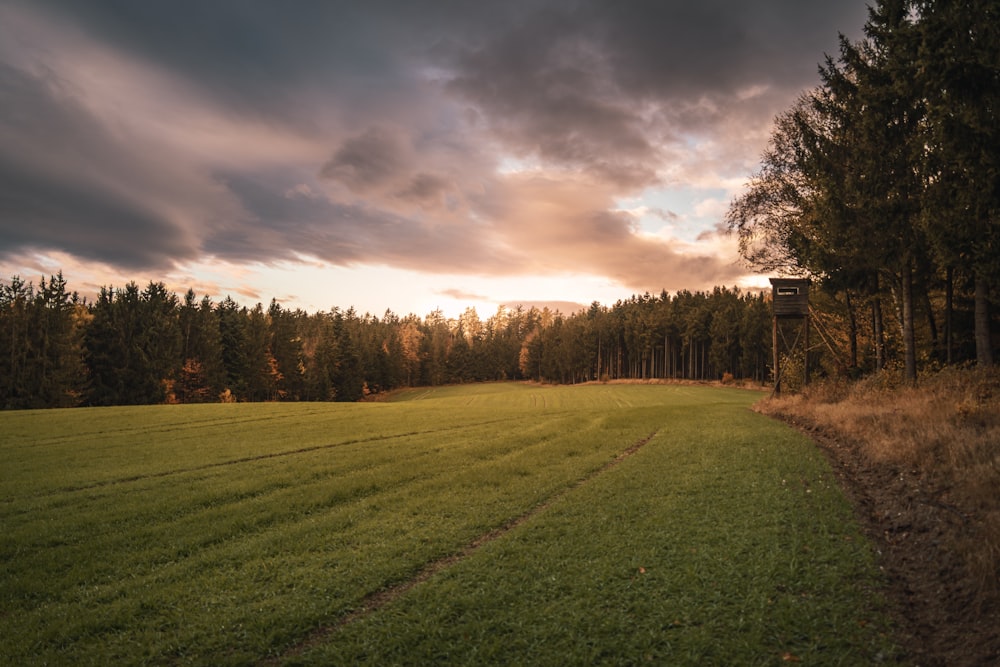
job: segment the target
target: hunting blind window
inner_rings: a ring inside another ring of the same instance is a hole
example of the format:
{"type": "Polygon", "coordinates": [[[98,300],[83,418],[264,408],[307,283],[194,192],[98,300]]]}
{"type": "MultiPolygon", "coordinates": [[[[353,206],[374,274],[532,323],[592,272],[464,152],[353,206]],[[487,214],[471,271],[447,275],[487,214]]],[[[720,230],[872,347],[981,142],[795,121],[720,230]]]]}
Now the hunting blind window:
{"type": "Polygon", "coordinates": [[[772,290],[772,303],[775,316],[782,317],[806,317],[808,312],[809,279],[783,278],[771,278],[772,290]]]}

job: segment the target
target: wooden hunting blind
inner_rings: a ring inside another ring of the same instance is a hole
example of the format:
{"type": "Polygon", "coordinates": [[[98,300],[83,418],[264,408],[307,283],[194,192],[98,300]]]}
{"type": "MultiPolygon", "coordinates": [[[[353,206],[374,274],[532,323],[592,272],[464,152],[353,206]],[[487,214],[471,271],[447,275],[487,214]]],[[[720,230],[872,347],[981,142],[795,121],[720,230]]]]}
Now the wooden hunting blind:
{"type": "Polygon", "coordinates": [[[781,371],[781,348],[778,342],[785,342],[789,355],[794,351],[798,343],[800,335],[804,334],[804,343],[803,366],[804,374],[803,383],[808,385],[809,375],[809,315],[808,294],[810,281],[806,279],[782,278],[770,278],[772,290],[773,332],[774,394],[780,393],[781,371]],[[794,320],[802,319],[802,326],[790,347],[784,339],[784,332],[780,326],[779,320],[794,320]]]}
{"type": "Polygon", "coordinates": [[[771,278],[773,311],[775,317],[808,317],[808,294],[810,281],[806,279],[771,278]]]}

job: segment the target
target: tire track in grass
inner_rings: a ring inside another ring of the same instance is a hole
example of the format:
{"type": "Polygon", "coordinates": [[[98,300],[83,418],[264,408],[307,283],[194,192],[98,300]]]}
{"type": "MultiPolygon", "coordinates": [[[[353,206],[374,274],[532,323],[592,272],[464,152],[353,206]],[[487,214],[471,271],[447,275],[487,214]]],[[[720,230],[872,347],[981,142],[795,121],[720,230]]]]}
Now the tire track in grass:
{"type": "Polygon", "coordinates": [[[658,429],[631,445],[611,460],[563,489],[556,492],[522,514],[512,518],[500,526],[477,537],[456,553],[427,563],[416,575],[409,579],[370,594],[361,601],[358,608],[331,624],[319,627],[309,633],[300,641],[279,654],[258,661],[259,667],[270,667],[281,664],[285,660],[301,655],[326,641],[343,628],[368,616],[387,606],[418,585],[427,581],[439,573],[471,556],[482,547],[503,536],[546,510],[558,501],[612,469],[636,453],[656,436],[658,429]]]}
{"type": "MultiPolygon", "coordinates": [[[[78,440],[82,437],[92,438],[97,436],[118,437],[133,435],[140,435],[144,437],[154,434],[197,431],[208,426],[223,426],[233,423],[233,417],[214,417],[183,422],[165,422],[154,426],[140,425],[112,428],[98,428],[94,430],[55,435],[43,440],[36,440],[26,444],[15,443],[5,444],[5,448],[10,450],[23,449],[36,449],[61,445],[78,440]]],[[[257,422],[281,421],[290,419],[285,415],[264,415],[264,416],[240,418],[239,424],[244,425],[257,422]]],[[[323,414],[319,409],[295,415],[296,419],[323,414]]]]}
{"type": "Polygon", "coordinates": [[[48,497],[65,493],[72,493],[123,484],[184,474],[223,467],[293,456],[358,444],[460,430],[465,430],[496,423],[507,423],[509,419],[496,419],[442,428],[375,436],[366,438],[359,438],[332,443],[328,443],[289,450],[255,455],[200,465],[98,481],[74,486],[61,487],[43,492],[16,497],[0,498],[0,503],[10,503],[15,501],[48,497]]]}

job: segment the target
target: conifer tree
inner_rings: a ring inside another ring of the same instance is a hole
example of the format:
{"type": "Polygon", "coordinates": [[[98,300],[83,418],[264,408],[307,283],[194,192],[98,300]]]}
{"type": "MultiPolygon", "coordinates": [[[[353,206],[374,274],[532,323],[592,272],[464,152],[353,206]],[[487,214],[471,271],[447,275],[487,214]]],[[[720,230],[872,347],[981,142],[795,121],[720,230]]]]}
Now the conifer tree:
{"type": "Polygon", "coordinates": [[[298,322],[304,314],[283,309],[276,300],[272,300],[268,313],[268,322],[270,330],[270,349],[281,375],[280,390],[284,398],[298,400],[302,396],[304,385],[304,356],[302,342],[298,329],[298,322]]]}
{"type": "Polygon", "coordinates": [[[84,376],[82,349],[82,320],[78,315],[78,298],[67,291],[65,280],[61,272],[46,281],[42,280],[34,302],[33,333],[35,357],[32,363],[35,369],[33,382],[29,390],[32,396],[32,407],[68,407],[76,405],[80,398],[84,376]]]}
{"type": "Polygon", "coordinates": [[[939,261],[947,267],[958,268],[970,275],[974,283],[976,356],[979,366],[993,365],[989,307],[991,291],[1000,287],[1000,5],[994,0],[924,0],[918,3],[920,36],[917,77],[927,104],[927,121],[923,137],[927,148],[924,163],[926,187],[923,222],[939,261]]]}
{"type": "Polygon", "coordinates": [[[206,296],[199,302],[193,290],[188,290],[180,307],[178,317],[182,340],[182,364],[174,389],[177,400],[181,402],[208,402],[216,400],[225,387],[225,369],[223,365],[221,335],[218,316],[210,299],[206,296]]]}
{"type": "Polygon", "coordinates": [[[228,390],[232,396],[242,400],[248,399],[248,387],[250,372],[250,364],[248,356],[248,317],[245,307],[241,307],[228,295],[216,308],[219,326],[222,362],[225,371],[224,390],[228,390]]]}
{"type": "Polygon", "coordinates": [[[360,347],[360,321],[353,307],[344,312],[335,308],[333,316],[333,334],[337,343],[338,358],[333,378],[334,383],[335,401],[357,401],[365,396],[365,379],[360,347]]]}
{"type": "Polygon", "coordinates": [[[9,408],[24,407],[27,394],[28,354],[28,343],[31,325],[30,318],[30,310],[34,295],[34,289],[30,283],[26,283],[18,276],[13,276],[7,284],[0,284],[0,400],[2,405],[9,408]]]}

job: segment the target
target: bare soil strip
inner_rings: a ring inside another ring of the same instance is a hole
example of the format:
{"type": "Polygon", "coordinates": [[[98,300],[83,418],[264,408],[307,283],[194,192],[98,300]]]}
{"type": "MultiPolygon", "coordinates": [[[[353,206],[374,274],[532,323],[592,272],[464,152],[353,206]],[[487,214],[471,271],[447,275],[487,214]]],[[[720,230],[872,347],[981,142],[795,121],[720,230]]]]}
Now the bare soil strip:
{"type": "Polygon", "coordinates": [[[1000,595],[983,593],[950,548],[970,537],[971,522],[968,514],[936,498],[919,472],[870,463],[859,451],[858,446],[827,430],[786,418],[788,422],[813,439],[827,456],[842,487],[854,506],[857,519],[877,550],[878,562],[886,576],[885,594],[889,600],[897,631],[896,639],[909,661],[922,667],[986,666],[1000,664],[1000,637],[996,619],[1000,617],[1000,595]]]}
{"type": "Polygon", "coordinates": [[[416,586],[428,580],[436,574],[467,558],[483,546],[497,539],[546,510],[557,501],[611,469],[636,453],[654,437],[658,431],[654,431],[647,436],[634,443],[605,465],[551,496],[521,515],[513,518],[501,526],[479,536],[456,553],[428,563],[411,579],[371,594],[362,601],[359,607],[332,624],[316,628],[300,642],[290,647],[283,653],[263,660],[258,663],[261,667],[268,667],[279,664],[284,660],[304,653],[311,648],[320,645],[341,629],[375,612],[397,599],[416,586]]]}

